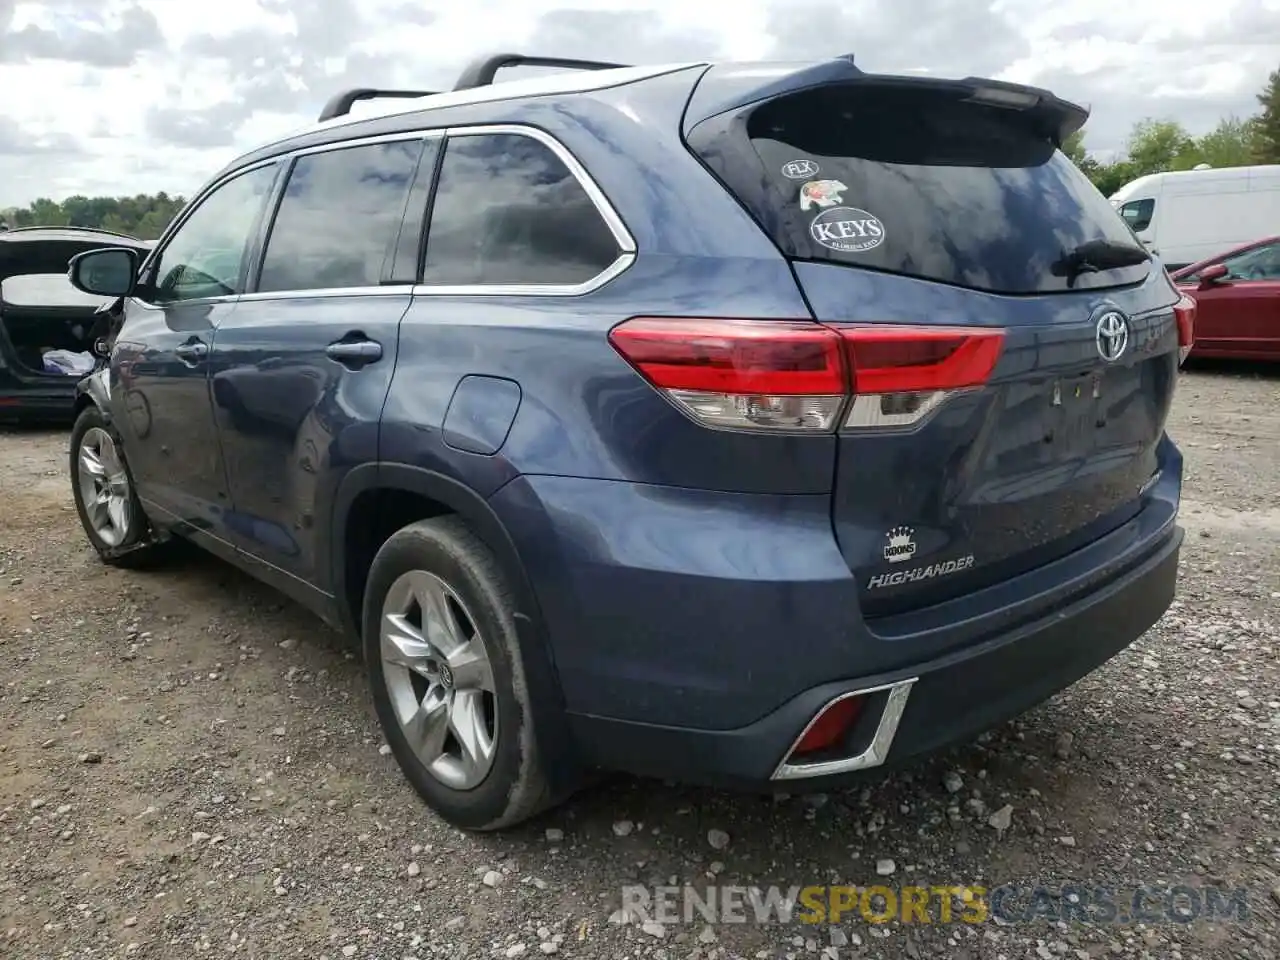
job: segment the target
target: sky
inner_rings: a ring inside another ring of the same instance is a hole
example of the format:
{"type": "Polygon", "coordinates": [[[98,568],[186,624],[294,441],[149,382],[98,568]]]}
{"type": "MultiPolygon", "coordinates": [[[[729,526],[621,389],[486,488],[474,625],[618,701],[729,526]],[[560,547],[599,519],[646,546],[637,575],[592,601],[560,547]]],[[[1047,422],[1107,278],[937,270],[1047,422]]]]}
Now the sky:
{"type": "Polygon", "coordinates": [[[1074,0],[1056,5],[1037,0],[549,0],[222,0],[0,0],[0,208],[48,197],[166,192],[187,196],[236,155],[311,123],[330,94],[355,85],[447,89],[468,59],[484,53],[510,51],[647,64],[709,59],[815,59],[851,53],[864,70],[960,77],[976,75],[1036,84],[1092,108],[1085,146],[1104,159],[1122,149],[1133,123],[1145,117],[1177,119],[1194,133],[1206,132],[1224,115],[1250,116],[1269,72],[1280,67],[1280,0],[1074,0]]]}

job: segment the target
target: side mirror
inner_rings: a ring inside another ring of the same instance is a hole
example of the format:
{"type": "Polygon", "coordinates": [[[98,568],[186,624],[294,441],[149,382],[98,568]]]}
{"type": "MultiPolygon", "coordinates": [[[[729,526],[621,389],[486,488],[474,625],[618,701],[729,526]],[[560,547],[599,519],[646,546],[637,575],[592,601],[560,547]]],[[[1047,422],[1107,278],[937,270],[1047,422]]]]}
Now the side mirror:
{"type": "Polygon", "coordinates": [[[1210,287],[1221,281],[1228,275],[1229,269],[1225,264],[1219,263],[1210,266],[1201,271],[1198,276],[1199,284],[1201,289],[1210,287]]]}
{"type": "Polygon", "coordinates": [[[134,250],[126,248],[104,248],[78,254],[69,260],[68,279],[75,288],[90,295],[110,297],[128,297],[134,290],[139,263],[138,255],[134,250]]]}

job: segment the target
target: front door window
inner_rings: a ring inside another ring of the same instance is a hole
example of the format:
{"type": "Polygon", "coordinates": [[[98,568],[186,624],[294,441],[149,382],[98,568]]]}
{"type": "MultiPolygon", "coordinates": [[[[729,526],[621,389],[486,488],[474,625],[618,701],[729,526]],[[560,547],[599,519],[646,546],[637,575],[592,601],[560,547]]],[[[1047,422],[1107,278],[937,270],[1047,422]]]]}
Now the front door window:
{"type": "Polygon", "coordinates": [[[203,199],[200,204],[178,227],[168,240],[153,268],[155,302],[166,305],[186,301],[238,295],[243,291],[245,276],[245,247],[256,228],[265,202],[276,176],[276,164],[250,170],[224,183],[203,199]]]}

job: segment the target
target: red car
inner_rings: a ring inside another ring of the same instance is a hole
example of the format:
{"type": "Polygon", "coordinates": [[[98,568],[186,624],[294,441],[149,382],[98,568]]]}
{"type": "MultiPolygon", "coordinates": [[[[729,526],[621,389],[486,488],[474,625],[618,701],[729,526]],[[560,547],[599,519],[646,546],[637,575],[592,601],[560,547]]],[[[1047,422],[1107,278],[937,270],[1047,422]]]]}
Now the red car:
{"type": "Polygon", "coordinates": [[[1280,235],[1247,244],[1175,271],[1171,275],[1176,284],[1196,300],[1195,339],[1190,356],[1280,360],[1280,235]]]}

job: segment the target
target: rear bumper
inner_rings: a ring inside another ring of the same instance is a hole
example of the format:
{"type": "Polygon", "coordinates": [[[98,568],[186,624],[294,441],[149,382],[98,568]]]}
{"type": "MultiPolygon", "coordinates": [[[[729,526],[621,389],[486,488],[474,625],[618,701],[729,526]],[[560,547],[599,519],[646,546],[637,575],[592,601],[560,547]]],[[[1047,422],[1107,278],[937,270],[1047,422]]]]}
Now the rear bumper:
{"type": "Polygon", "coordinates": [[[1160,618],[1173,599],[1183,530],[1172,523],[1138,564],[1067,606],[975,646],[894,672],[814,686],[749,725],[725,731],[665,726],[570,713],[569,725],[585,763],[639,774],[726,787],[756,789],[773,783],[778,789],[828,789],[855,778],[870,766],[893,765],[972,737],[1039,704],[1117,655],[1160,618]],[[860,754],[878,734],[878,751],[858,769],[776,780],[780,764],[806,726],[825,705],[844,694],[876,689],[850,739],[848,754],[860,754]]]}

